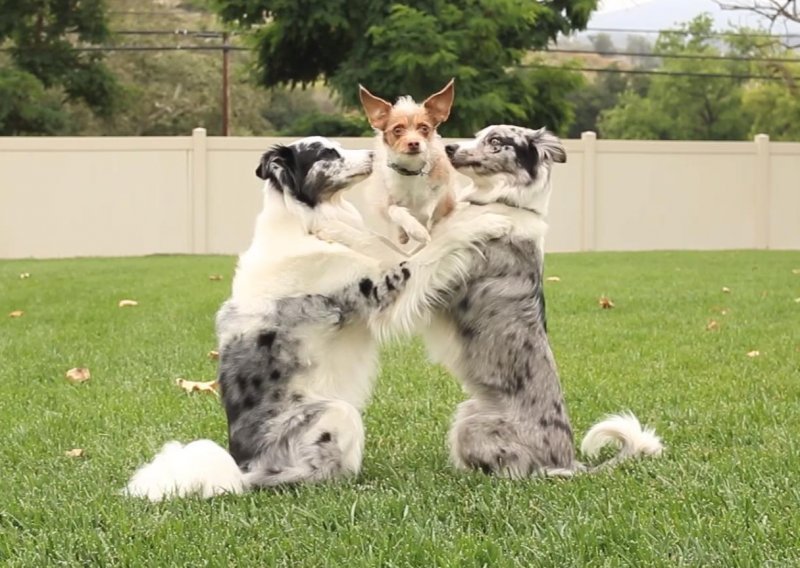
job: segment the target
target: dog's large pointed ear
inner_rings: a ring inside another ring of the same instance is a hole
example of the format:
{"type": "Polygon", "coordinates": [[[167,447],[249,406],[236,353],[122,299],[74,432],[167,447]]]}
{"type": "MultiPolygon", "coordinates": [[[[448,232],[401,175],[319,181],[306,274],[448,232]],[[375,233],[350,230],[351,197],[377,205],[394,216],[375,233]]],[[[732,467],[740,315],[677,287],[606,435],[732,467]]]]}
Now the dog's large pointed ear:
{"type": "Polygon", "coordinates": [[[255,171],[257,177],[264,180],[271,180],[276,187],[281,191],[293,184],[295,167],[295,155],[291,148],[283,145],[276,145],[262,155],[260,162],[255,171]]]}
{"type": "Polygon", "coordinates": [[[444,88],[429,97],[424,101],[423,106],[431,116],[435,122],[436,126],[446,121],[449,117],[454,99],[454,78],[452,78],[444,88]]]}
{"type": "Polygon", "coordinates": [[[568,160],[565,148],[561,139],[547,129],[543,128],[534,132],[530,142],[536,149],[539,154],[545,159],[558,163],[564,163],[568,160]]]}
{"type": "Polygon", "coordinates": [[[374,95],[361,85],[359,85],[359,96],[363,107],[366,113],[369,123],[375,128],[382,131],[386,128],[389,116],[392,106],[389,102],[374,95]]]}

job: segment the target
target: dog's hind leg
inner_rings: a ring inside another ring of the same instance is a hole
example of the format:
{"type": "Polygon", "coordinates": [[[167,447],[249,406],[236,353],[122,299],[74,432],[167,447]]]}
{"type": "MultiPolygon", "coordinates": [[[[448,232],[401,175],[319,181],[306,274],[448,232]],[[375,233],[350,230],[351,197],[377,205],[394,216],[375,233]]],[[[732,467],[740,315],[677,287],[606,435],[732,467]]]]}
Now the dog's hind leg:
{"type": "Polygon", "coordinates": [[[346,402],[338,400],[324,400],[305,404],[292,411],[290,416],[271,433],[259,456],[249,464],[245,479],[248,486],[263,487],[318,482],[355,475],[360,471],[365,437],[362,418],[356,408],[346,402]]]}
{"type": "Polygon", "coordinates": [[[459,404],[449,435],[451,461],[460,470],[479,470],[485,473],[516,479],[537,475],[563,475],[576,469],[580,465],[574,459],[574,451],[570,440],[565,440],[562,432],[542,428],[538,422],[528,417],[519,416],[504,408],[506,404],[491,404],[474,398],[459,404]]]}

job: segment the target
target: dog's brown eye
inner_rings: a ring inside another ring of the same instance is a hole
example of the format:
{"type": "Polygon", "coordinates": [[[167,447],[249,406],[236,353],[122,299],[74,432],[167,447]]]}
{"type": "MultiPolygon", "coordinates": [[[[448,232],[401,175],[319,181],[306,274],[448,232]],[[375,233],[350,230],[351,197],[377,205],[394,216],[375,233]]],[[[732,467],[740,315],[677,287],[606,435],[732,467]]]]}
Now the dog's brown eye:
{"type": "Polygon", "coordinates": [[[405,128],[401,126],[397,126],[395,127],[394,127],[392,133],[396,136],[401,136],[405,133],[405,128]]]}
{"type": "Polygon", "coordinates": [[[496,147],[501,145],[501,140],[500,142],[499,138],[494,137],[489,140],[490,145],[496,147]]]}
{"type": "Polygon", "coordinates": [[[429,133],[430,129],[427,125],[421,125],[418,127],[418,131],[423,135],[427,135],[429,133]]]}

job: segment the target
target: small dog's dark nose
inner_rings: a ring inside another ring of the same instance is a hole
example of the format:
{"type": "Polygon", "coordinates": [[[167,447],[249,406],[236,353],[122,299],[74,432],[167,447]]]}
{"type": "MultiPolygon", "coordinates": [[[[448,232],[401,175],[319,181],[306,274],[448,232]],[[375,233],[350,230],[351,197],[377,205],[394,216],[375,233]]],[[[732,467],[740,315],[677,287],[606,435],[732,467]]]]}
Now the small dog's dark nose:
{"type": "Polygon", "coordinates": [[[451,158],[454,156],[458,148],[458,144],[449,144],[445,146],[445,150],[448,157],[451,158]]]}
{"type": "Polygon", "coordinates": [[[407,144],[409,150],[419,150],[420,148],[420,142],[418,141],[409,141],[407,144]]]}

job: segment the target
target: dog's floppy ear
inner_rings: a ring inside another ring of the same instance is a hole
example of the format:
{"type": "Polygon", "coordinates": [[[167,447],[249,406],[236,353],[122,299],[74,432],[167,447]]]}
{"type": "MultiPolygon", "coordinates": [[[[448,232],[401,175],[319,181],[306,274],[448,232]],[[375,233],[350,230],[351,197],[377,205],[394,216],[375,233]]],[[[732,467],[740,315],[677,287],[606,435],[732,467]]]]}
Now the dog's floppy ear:
{"type": "Polygon", "coordinates": [[[543,157],[557,163],[565,163],[567,159],[567,155],[562,140],[547,129],[543,128],[534,132],[531,143],[543,157]]]}
{"type": "Polygon", "coordinates": [[[374,95],[361,85],[359,85],[359,94],[362,105],[366,113],[368,120],[373,127],[379,130],[384,130],[387,125],[389,114],[392,108],[390,103],[374,95]]]}
{"type": "Polygon", "coordinates": [[[444,88],[429,97],[424,101],[423,106],[431,116],[435,122],[436,127],[448,119],[452,106],[454,98],[454,78],[452,78],[444,88]]]}
{"type": "Polygon", "coordinates": [[[276,187],[282,192],[285,188],[290,187],[294,184],[295,158],[294,152],[290,147],[282,145],[276,145],[262,155],[260,162],[255,171],[257,177],[264,180],[271,180],[276,187]]]}

